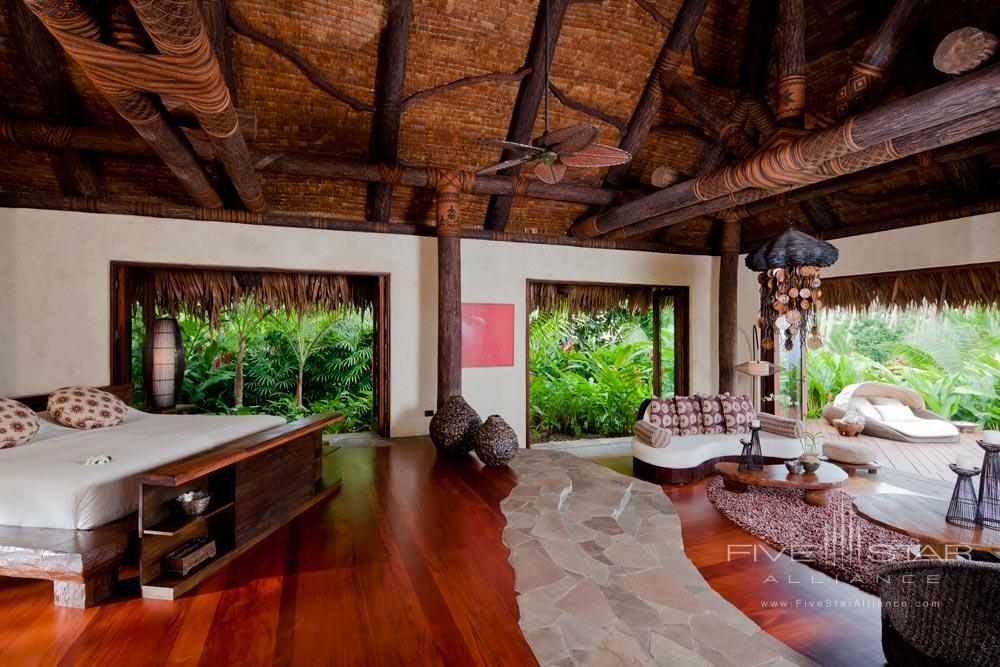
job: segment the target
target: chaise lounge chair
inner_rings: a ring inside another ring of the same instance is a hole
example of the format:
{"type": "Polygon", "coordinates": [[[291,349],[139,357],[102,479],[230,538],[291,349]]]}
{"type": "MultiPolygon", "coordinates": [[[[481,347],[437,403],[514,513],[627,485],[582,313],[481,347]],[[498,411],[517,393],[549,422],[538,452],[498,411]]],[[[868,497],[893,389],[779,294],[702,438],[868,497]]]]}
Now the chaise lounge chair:
{"type": "Polygon", "coordinates": [[[922,397],[911,389],[877,382],[864,382],[847,386],[823,410],[823,416],[830,423],[843,417],[851,407],[861,413],[866,420],[862,434],[885,439],[914,443],[933,442],[950,443],[960,441],[959,430],[950,421],[926,409],[922,397]]]}

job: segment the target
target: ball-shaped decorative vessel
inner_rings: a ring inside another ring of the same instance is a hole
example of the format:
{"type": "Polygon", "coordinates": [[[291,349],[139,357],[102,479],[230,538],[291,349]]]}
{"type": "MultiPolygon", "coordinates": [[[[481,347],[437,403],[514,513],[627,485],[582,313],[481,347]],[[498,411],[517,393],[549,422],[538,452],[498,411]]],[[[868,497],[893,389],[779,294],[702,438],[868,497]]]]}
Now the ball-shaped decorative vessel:
{"type": "Polygon", "coordinates": [[[516,456],[519,446],[516,434],[512,428],[498,415],[491,415],[479,429],[473,439],[474,448],[477,456],[486,466],[505,466],[516,456]]]}
{"type": "Polygon", "coordinates": [[[458,456],[467,455],[473,448],[472,439],[482,424],[481,419],[472,407],[460,396],[454,396],[446,401],[430,420],[430,436],[434,444],[440,453],[447,456],[458,456]]]}

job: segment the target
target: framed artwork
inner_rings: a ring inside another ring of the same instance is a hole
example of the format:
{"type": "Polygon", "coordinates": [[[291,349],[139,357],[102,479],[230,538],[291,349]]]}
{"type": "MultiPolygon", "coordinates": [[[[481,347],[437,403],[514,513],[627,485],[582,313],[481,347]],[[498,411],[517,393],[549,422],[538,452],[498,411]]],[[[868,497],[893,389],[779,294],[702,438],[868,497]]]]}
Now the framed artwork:
{"type": "Polygon", "coordinates": [[[462,303],[462,366],[467,368],[476,367],[502,367],[514,365],[514,304],[486,304],[462,303]]]}

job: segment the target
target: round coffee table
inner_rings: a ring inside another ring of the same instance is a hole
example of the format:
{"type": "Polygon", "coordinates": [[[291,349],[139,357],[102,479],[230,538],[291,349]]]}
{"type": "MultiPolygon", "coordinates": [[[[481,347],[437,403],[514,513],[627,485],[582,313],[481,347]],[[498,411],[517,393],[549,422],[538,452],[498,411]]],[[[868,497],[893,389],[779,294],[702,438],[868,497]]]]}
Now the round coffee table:
{"type": "Polygon", "coordinates": [[[738,462],[723,462],[715,464],[715,469],[722,478],[726,489],[735,492],[744,492],[748,486],[797,489],[804,490],[804,503],[815,506],[826,506],[828,502],[828,490],[844,486],[848,479],[848,474],[838,467],[829,463],[822,463],[815,473],[790,474],[784,465],[765,465],[761,471],[740,471],[738,462]]]}
{"type": "Polygon", "coordinates": [[[855,511],[861,516],[876,524],[916,539],[919,544],[917,557],[925,558],[954,559],[960,557],[969,550],[985,551],[1000,555],[1000,530],[979,527],[969,528],[947,523],[945,519],[949,500],[918,495],[896,494],[874,494],[856,498],[853,503],[855,511]]]}

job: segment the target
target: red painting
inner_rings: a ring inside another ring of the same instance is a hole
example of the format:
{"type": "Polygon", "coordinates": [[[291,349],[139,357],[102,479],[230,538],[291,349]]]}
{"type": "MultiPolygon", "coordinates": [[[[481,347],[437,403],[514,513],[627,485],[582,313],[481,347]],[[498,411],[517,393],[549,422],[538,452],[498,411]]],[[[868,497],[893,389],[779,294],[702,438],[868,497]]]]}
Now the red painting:
{"type": "Polygon", "coordinates": [[[514,304],[482,304],[462,303],[462,367],[489,367],[514,366],[514,304]]]}

